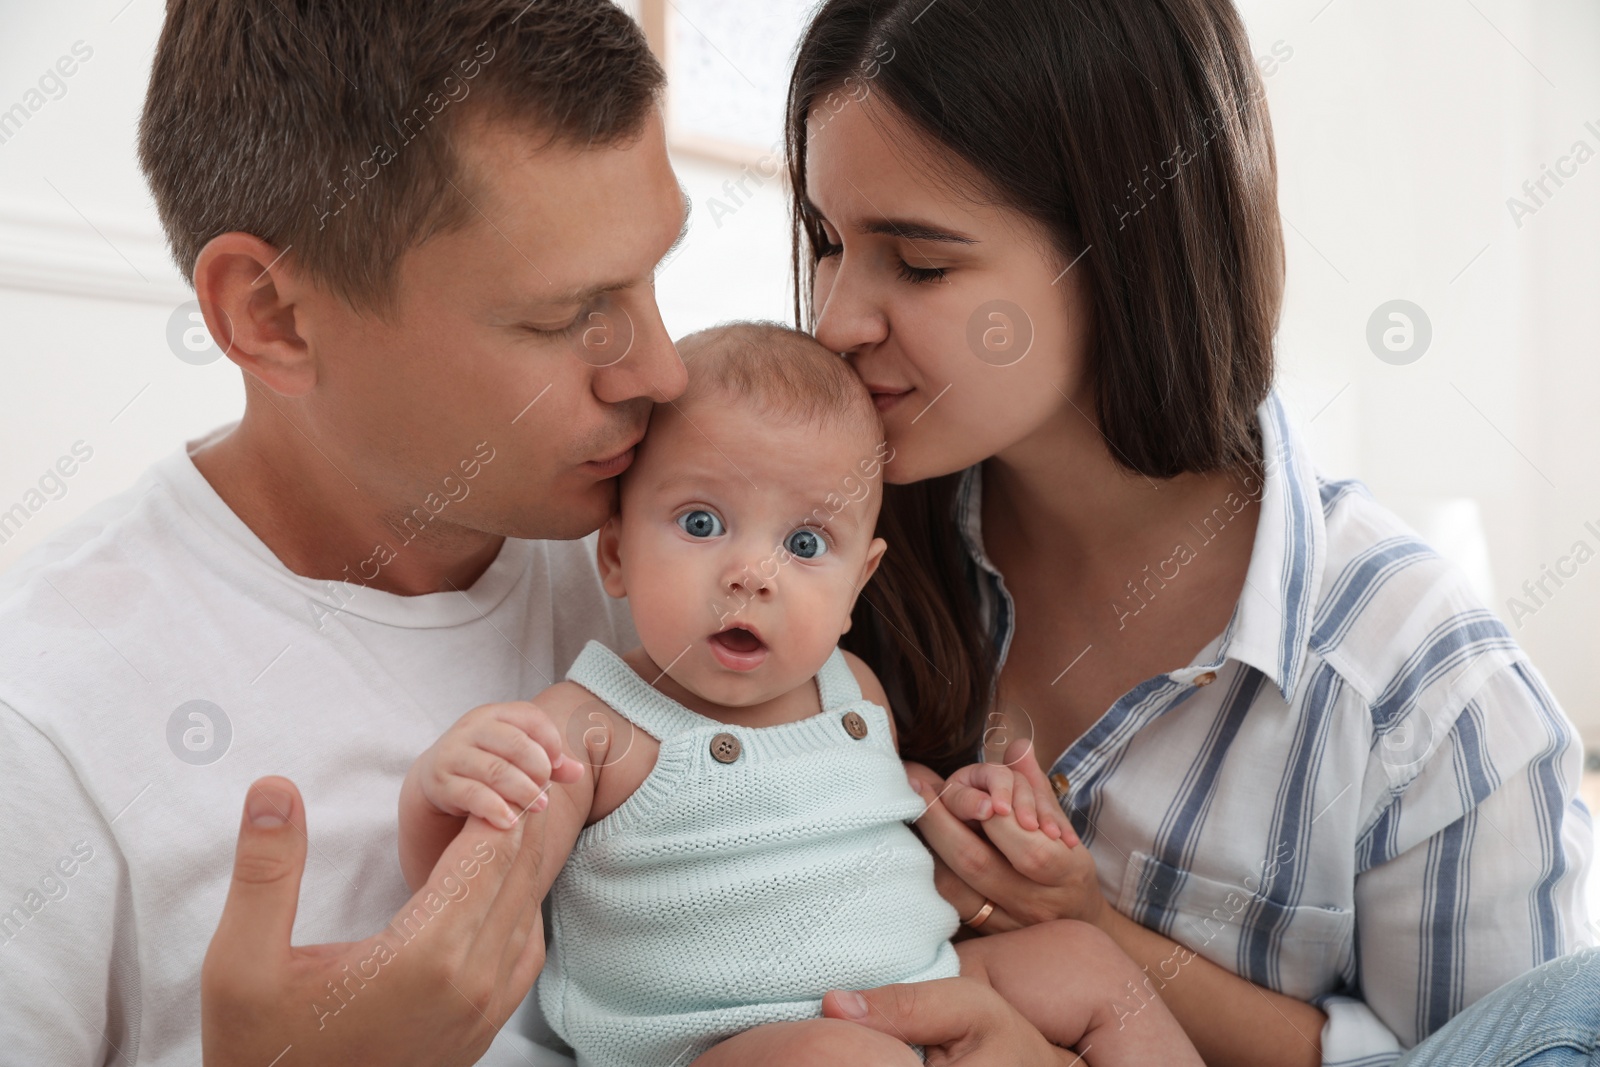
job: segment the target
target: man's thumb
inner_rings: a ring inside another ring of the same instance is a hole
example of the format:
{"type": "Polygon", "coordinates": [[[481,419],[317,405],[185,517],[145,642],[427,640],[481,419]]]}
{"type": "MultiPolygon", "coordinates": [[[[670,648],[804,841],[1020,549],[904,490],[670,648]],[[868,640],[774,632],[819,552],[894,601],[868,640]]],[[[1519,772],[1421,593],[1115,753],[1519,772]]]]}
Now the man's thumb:
{"type": "Polygon", "coordinates": [[[232,880],[215,942],[247,952],[287,953],[294,922],[307,849],[304,805],[294,783],[281,777],[265,777],[254,782],[247,794],[238,839],[232,880]]]}

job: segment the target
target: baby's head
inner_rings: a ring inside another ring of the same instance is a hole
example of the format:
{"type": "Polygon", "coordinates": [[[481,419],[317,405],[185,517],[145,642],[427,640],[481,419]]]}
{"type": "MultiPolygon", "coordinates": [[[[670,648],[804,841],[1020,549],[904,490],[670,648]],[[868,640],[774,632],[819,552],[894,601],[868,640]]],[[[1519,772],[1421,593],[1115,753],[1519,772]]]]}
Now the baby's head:
{"type": "Polygon", "coordinates": [[[845,361],[805,334],[773,323],[740,323],[716,327],[686,337],[677,345],[690,374],[687,390],[677,401],[656,407],[633,464],[622,477],[618,512],[600,532],[599,560],[607,592],[627,598],[645,651],[679,684],[709,701],[731,707],[758,704],[804,684],[816,673],[847,629],[857,593],[877,567],[886,545],[872,535],[881,501],[881,468],[890,456],[871,396],[845,361]]]}

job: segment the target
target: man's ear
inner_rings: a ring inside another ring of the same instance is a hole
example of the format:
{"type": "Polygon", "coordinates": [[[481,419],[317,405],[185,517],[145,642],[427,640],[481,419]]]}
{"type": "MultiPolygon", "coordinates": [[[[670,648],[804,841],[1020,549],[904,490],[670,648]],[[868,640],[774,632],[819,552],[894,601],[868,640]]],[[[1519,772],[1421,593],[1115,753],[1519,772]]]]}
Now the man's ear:
{"type": "Polygon", "coordinates": [[[619,517],[613,514],[601,528],[597,541],[597,563],[604,590],[609,596],[619,599],[626,596],[620,557],[620,543],[618,527],[619,517]]]}
{"type": "Polygon", "coordinates": [[[193,282],[207,328],[222,351],[248,374],[276,393],[288,397],[304,396],[317,384],[316,363],[297,326],[297,298],[304,288],[297,272],[283,256],[287,252],[244,232],[229,232],[211,239],[196,259],[193,282]]]}
{"type": "MultiPolygon", "coordinates": [[[[885,539],[875,537],[871,543],[856,585],[856,594],[858,598],[865,586],[875,573],[887,548],[885,539]]],[[[852,624],[854,601],[853,599],[850,611],[846,613],[841,635],[849,631],[852,624]]]]}

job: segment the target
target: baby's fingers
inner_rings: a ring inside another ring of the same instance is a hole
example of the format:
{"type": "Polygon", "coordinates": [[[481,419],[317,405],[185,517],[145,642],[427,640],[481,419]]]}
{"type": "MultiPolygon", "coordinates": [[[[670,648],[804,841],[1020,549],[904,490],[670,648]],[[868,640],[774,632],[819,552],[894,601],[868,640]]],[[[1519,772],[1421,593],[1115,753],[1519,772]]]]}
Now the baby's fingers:
{"type": "Polygon", "coordinates": [[[459,752],[444,771],[441,791],[446,805],[477,816],[502,829],[510,829],[525,811],[540,812],[548,805],[548,789],[536,782],[515,765],[489,751],[473,748],[459,752]]]}
{"type": "Polygon", "coordinates": [[[1058,774],[1047,778],[1037,759],[1032,738],[1016,740],[1006,748],[1004,763],[1029,783],[1035,795],[1043,826],[1047,835],[1066,842],[1069,847],[1076,847],[1081,842],[1061,806],[1067,792],[1066,776],[1058,774]]]}
{"type": "Polygon", "coordinates": [[[1017,774],[1013,788],[1013,804],[1017,823],[1021,828],[1030,832],[1041,832],[1053,840],[1065,840],[1070,847],[1079,843],[1059,807],[1053,792],[1042,794],[1023,774],[1017,774]]]}
{"type": "Polygon", "coordinates": [[[544,764],[529,764],[525,758],[512,760],[541,782],[553,780],[564,783],[576,782],[582,775],[582,765],[580,761],[565,754],[565,746],[561,734],[548,714],[537,704],[525,701],[496,705],[493,717],[494,721],[512,726],[531,742],[544,756],[544,764]]]}
{"type": "Polygon", "coordinates": [[[1015,775],[1012,787],[1013,809],[1018,823],[1022,828],[1031,832],[1040,830],[1040,822],[1033,790],[1026,779],[1020,775],[1015,775]]]}
{"type": "Polygon", "coordinates": [[[969,822],[986,820],[994,814],[994,806],[989,794],[952,778],[947,782],[945,790],[937,797],[942,804],[959,819],[969,822]]]}
{"type": "MultiPolygon", "coordinates": [[[[497,719],[492,719],[481,723],[474,729],[471,740],[476,748],[499,757],[519,770],[540,789],[556,778],[550,755],[542,745],[533,739],[518,725],[497,719]]],[[[579,761],[568,758],[563,765],[570,764],[577,768],[579,761]]]]}
{"type": "Polygon", "coordinates": [[[1075,847],[1080,843],[1075,830],[1061,805],[1061,798],[1056,796],[1053,789],[1048,795],[1040,795],[1035,787],[1041,826],[1049,836],[1065,842],[1070,847],[1075,847]]]}
{"type": "Polygon", "coordinates": [[[1013,805],[1013,784],[1016,778],[1009,769],[993,764],[972,764],[959,769],[947,780],[946,789],[941,798],[946,808],[959,818],[971,821],[981,821],[997,814],[1003,815],[1011,812],[1013,805]]]}

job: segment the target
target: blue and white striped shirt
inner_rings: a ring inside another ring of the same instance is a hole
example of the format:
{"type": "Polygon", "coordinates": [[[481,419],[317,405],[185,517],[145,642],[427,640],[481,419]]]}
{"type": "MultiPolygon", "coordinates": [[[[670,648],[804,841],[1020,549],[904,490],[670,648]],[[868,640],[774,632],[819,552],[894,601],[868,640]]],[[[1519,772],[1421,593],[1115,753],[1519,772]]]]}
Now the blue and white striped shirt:
{"type": "MultiPolygon", "coordinates": [[[[1265,464],[1257,529],[1243,592],[1226,630],[1187,667],[1151,678],[1124,695],[1049,767],[1071,780],[1070,816],[1094,856],[1105,896],[1119,911],[1257,984],[1314,1003],[1329,1014],[1321,1039],[1325,1065],[1385,1064],[1500,984],[1587,941],[1581,882],[1592,850],[1590,814],[1576,797],[1582,757],[1575,730],[1502,622],[1478,601],[1464,577],[1353,481],[1331,482],[1318,477],[1276,394],[1260,409],[1265,464]]],[[[1016,614],[1003,580],[982,549],[980,467],[964,474],[956,506],[979,594],[1003,663],[1016,614]]],[[[1146,575],[1140,595],[1152,595],[1208,534],[1202,522],[1191,545],[1146,575]]],[[[1156,990],[1181,966],[1176,959],[1150,978],[1156,990]]]]}

